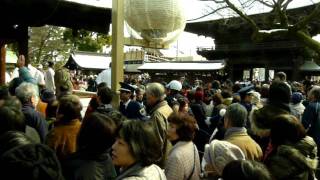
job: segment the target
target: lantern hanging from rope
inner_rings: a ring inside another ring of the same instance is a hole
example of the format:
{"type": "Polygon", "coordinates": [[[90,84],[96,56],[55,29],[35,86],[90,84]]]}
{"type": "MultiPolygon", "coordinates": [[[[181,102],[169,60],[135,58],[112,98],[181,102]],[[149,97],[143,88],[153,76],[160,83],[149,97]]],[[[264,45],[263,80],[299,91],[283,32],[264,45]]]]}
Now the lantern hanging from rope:
{"type": "Polygon", "coordinates": [[[148,42],[159,44],[167,44],[171,43],[177,39],[180,33],[184,30],[186,23],[186,18],[183,6],[182,0],[125,0],[125,20],[129,29],[130,36],[137,39],[142,39],[148,42]]]}

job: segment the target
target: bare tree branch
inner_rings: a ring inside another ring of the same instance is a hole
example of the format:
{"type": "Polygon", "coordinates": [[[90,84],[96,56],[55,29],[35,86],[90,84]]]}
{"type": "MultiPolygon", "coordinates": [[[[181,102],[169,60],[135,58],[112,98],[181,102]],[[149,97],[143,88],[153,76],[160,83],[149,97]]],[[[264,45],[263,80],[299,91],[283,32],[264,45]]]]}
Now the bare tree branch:
{"type": "Polygon", "coordinates": [[[252,28],[253,28],[254,32],[258,32],[259,30],[259,28],[255,22],[247,15],[240,10],[233,4],[228,0],[225,0],[225,3],[227,3],[228,7],[234,11],[243,19],[249,23],[252,28]]]}
{"type": "Polygon", "coordinates": [[[293,0],[287,0],[281,7],[283,11],[286,11],[288,6],[293,0]]]}
{"type": "Polygon", "coordinates": [[[274,6],[274,4],[270,3],[272,2],[261,0],[256,0],[256,2],[260,3],[265,6],[271,8],[275,7],[274,6]]]}
{"type": "Polygon", "coordinates": [[[188,21],[193,21],[198,20],[213,14],[218,12],[219,11],[223,9],[227,9],[229,7],[226,6],[222,6],[224,7],[220,7],[216,9],[215,9],[211,12],[199,17],[191,19],[186,20],[188,21]]]}
{"type": "Polygon", "coordinates": [[[318,18],[318,17],[320,13],[320,4],[319,2],[316,6],[316,7],[309,15],[305,17],[300,21],[293,26],[292,29],[296,31],[300,30],[305,28],[309,22],[316,18],[318,18]]]}

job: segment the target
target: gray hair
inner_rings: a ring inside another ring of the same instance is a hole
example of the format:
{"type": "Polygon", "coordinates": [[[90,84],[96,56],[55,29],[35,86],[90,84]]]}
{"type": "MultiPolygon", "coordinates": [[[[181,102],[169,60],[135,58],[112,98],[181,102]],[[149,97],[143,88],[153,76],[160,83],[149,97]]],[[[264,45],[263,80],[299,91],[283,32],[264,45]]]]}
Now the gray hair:
{"type": "Polygon", "coordinates": [[[165,89],[163,85],[159,83],[149,83],[146,88],[146,94],[148,94],[155,97],[155,98],[159,100],[163,100],[165,97],[165,89]]]}
{"type": "Polygon", "coordinates": [[[226,111],[225,118],[226,118],[230,121],[232,126],[235,127],[245,127],[247,119],[247,115],[248,113],[244,106],[238,103],[234,103],[229,106],[226,111]]]}
{"type": "Polygon", "coordinates": [[[17,87],[15,91],[16,97],[20,100],[22,104],[25,103],[30,102],[31,98],[34,97],[38,98],[39,97],[39,93],[38,88],[37,86],[31,83],[23,82],[22,84],[17,87]]]}
{"type": "Polygon", "coordinates": [[[320,99],[320,86],[313,86],[311,90],[309,91],[308,96],[309,96],[313,95],[316,101],[319,101],[320,99]]]}

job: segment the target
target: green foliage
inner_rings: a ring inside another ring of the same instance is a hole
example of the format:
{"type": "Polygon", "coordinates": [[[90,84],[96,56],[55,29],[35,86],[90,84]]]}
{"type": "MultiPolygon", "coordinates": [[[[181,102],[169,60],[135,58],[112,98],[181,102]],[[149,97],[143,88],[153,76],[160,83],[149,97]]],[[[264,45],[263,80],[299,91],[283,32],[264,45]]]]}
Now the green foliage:
{"type": "Polygon", "coordinates": [[[29,42],[29,58],[30,62],[34,65],[39,64],[46,64],[46,62],[51,61],[66,61],[69,55],[70,55],[70,51],[73,45],[63,40],[63,33],[64,33],[66,29],[62,27],[50,26],[44,26],[42,27],[31,27],[29,30],[30,37],[29,42]]]}
{"type": "Polygon", "coordinates": [[[74,50],[81,51],[98,52],[102,52],[102,48],[105,46],[110,46],[111,44],[111,37],[107,35],[93,32],[91,32],[84,30],[79,30],[75,31],[75,30],[68,29],[64,32],[63,37],[63,39],[67,42],[73,44],[74,48],[74,50]]]}

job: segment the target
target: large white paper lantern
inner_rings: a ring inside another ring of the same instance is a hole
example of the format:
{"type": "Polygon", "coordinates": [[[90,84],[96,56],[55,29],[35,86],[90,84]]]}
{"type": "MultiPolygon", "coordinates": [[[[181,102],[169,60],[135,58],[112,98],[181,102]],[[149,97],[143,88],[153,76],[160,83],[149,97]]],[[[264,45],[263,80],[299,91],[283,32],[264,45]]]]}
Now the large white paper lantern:
{"type": "MultiPolygon", "coordinates": [[[[182,0],[125,0],[125,20],[128,26],[130,35],[138,39],[143,39],[149,42],[160,44],[170,43],[176,40],[179,34],[184,30],[186,23],[186,18],[182,0]]],[[[185,0],[184,3],[188,3],[185,0]]]]}

